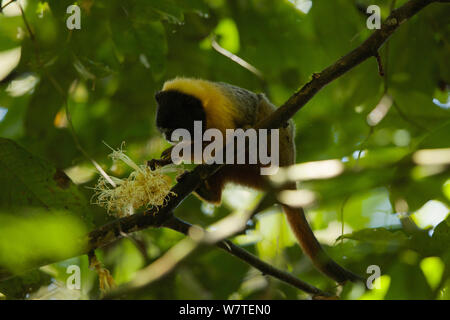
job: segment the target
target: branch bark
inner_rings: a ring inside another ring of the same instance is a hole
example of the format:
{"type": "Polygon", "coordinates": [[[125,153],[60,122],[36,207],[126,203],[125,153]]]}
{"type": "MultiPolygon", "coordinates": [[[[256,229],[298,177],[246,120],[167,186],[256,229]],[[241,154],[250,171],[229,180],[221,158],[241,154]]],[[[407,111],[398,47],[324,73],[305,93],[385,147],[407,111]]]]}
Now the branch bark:
{"type": "MultiPolygon", "coordinates": [[[[311,81],[306,84],[285,103],[272,114],[255,127],[260,128],[279,128],[291,118],[297,112],[318,92],[329,83],[338,78],[367,59],[373,57],[379,57],[378,50],[402,23],[406,21],[428,5],[434,2],[450,2],[450,0],[411,0],[404,5],[393,11],[382,25],[380,29],[375,31],[372,35],[359,46],[319,73],[313,74],[311,81]]],[[[103,246],[120,237],[122,232],[126,233],[140,230],[152,226],[160,226],[171,219],[175,222],[172,212],[184,199],[198,187],[200,183],[219,169],[221,165],[199,165],[172,189],[176,195],[170,198],[166,207],[161,208],[158,213],[152,210],[121,219],[90,233],[90,250],[103,246]]],[[[226,241],[222,241],[216,245],[243,260],[263,272],[297,287],[314,295],[318,289],[311,286],[294,277],[276,269],[270,268],[262,261],[226,241]]],[[[179,222],[175,226],[179,227],[180,232],[187,233],[186,225],[179,222]]]]}

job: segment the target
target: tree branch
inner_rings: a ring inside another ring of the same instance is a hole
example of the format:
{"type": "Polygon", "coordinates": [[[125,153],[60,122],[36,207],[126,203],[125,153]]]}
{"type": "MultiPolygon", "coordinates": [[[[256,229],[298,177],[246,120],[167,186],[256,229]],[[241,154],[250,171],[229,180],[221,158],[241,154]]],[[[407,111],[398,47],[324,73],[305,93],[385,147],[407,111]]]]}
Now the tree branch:
{"type": "MultiPolygon", "coordinates": [[[[280,270],[261,260],[247,251],[234,244],[229,240],[225,240],[215,244],[215,245],[257,269],[261,271],[264,275],[268,275],[287,283],[294,287],[311,294],[314,296],[330,297],[333,296],[303,281],[287,272],[280,270]]],[[[168,227],[173,230],[186,234],[192,225],[175,217],[170,220],[167,226],[168,227]]]]}
{"type": "Polygon", "coordinates": [[[275,111],[271,116],[262,121],[259,127],[264,128],[279,128],[285,123],[298,111],[319,91],[328,84],[370,57],[376,57],[378,51],[385,42],[394,32],[398,27],[425,7],[434,2],[449,3],[450,0],[411,0],[402,6],[392,11],[388,18],[383,23],[380,29],[377,30],[359,46],[327,68],[321,72],[313,75],[313,79],[302,87],[301,89],[288,99],[286,103],[275,111]]]}
{"type": "MultiPolygon", "coordinates": [[[[311,295],[316,299],[329,299],[335,297],[331,294],[323,291],[301,280],[286,272],[276,268],[265,262],[228,240],[223,240],[226,233],[218,236],[196,226],[195,227],[188,223],[176,217],[173,217],[164,224],[165,227],[184,234],[188,236],[191,232],[191,228],[195,228],[200,237],[195,240],[189,237],[183,240],[173,247],[160,258],[145,268],[137,272],[134,279],[112,290],[106,294],[105,299],[112,299],[119,298],[143,288],[147,288],[163,277],[174,271],[177,266],[183,261],[204,248],[213,245],[224,250],[257,269],[265,275],[271,276],[311,295]]],[[[233,233],[239,229],[238,229],[230,231],[233,233]]]]}

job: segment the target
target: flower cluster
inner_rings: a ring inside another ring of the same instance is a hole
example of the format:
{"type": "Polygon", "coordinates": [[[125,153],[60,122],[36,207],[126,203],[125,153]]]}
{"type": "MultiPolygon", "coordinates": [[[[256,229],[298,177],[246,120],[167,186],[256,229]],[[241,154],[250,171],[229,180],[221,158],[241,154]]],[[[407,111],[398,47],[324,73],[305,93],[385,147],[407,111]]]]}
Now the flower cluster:
{"type": "Polygon", "coordinates": [[[171,185],[171,178],[164,174],[173,171],[179,171],[179,169],[169,166],[158,168],[152,170],[146,165],[138,165],[134,162],[120,149],[112,152],[109,156],[115,161],[120,160],[132,168],[133,172],[126,179],[121,179],[111,176],[100,176],[96,185],[94,188],[93,203],[106,208],[107,212],[117,217],[122,217],[130,215],[140,208],[147,208],[165,206],[168,194],[175,195],[170,189],[171,185]]]}

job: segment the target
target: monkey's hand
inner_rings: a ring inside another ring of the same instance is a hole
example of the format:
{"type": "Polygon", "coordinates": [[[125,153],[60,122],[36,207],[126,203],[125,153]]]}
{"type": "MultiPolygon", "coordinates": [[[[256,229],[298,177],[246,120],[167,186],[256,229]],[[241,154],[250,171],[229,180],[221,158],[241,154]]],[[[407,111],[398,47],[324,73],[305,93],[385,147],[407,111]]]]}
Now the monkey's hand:
{"type": "Polygon", "coordinates": [[[160,159],[152,159],[148,161],[147,162],[147,166],[149,166],[151,170],[155,170],[156,167],[162,167],[173,163],[171,158],[171,154],[173,146],[163,151],[161,155],[160,159]]]}

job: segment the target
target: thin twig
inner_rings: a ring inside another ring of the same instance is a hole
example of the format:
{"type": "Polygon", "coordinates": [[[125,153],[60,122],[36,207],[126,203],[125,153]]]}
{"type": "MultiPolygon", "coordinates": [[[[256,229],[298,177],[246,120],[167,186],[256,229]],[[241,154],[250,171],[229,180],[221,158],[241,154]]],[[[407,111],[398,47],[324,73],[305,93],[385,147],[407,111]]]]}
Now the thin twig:
{"type": "Polygon", "coordinates": [[[21,6],[20,2],[16,2],[21,12],[21,15],[25,25],[28,31],[30,37],[33,42],[35,40],[35,36],[26,18],[22,5],[21,6]]]}
{"type": "Polygon", "coordinates": [[[17,0],[10,0],[9,2],[4,5],[0,8],[0,13],[2,13],[2,12],[5,8],[17,0]]]}
{"type": "Polygon", "coordinates": [[[418,128],[418,129],[430,132],[430,130],[409,117],[402,111],[396,102],[397,101],[393,101],[393,105],[395,109],[403,120],[408,123],[418,128]]]}
{"type": "Polygon", "coordinates": [[[214,50],[230,59],[241,66],[257,76],[258,77],[263,80],[264,76],[262,72],[258,69],[249,63],[238,56],[229,51],[224,48],[213,38],[211,42],[211,44],[214,50]]]}

